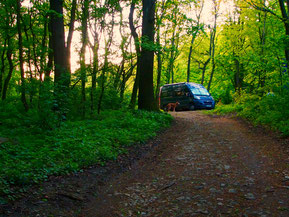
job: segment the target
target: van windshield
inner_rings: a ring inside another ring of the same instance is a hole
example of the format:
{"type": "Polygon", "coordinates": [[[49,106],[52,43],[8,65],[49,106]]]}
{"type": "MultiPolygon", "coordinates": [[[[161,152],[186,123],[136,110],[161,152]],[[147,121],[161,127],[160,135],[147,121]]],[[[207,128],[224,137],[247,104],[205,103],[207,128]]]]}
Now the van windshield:
{"type": "Polygon", "coordinates": [[[191,90],[194,95],[200,95],[209,96],[210,95],[208,91],[206,90],[208,89],[203,88],[199,87],[201,88],[191,87],[190,88],[191,90]]]}

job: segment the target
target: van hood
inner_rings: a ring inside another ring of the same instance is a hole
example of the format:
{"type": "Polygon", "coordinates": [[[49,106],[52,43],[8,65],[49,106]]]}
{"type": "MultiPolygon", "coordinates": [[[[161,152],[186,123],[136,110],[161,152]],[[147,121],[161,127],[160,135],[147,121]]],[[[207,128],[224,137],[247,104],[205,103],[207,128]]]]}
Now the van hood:
{"type": "Polygon", "coordinates": [[[210,96],[202,95],[194,95],[196,99],[205,100],[214,100],[212,96],[208,95],[210,96]]]}

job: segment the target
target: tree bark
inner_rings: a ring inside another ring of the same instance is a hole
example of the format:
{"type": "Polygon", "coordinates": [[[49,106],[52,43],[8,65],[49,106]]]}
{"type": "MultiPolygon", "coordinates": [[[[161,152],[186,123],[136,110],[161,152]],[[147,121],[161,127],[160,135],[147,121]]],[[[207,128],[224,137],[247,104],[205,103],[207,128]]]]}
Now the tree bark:
{"type": "Polygon", "coordinates": [[[71,47],[73,34],[74,30],[74,26],[76,17],[76,12],[77,0],[73,0],[72,3],[71,13],[70,18],[69,29],[67,38],[66,47],[67,61],[67,68],[69,72],[70,76],[71,74],[71,59],[70,61],[71,55],[71,47]]]}
{"type": "Polygon", "coordinates": [[[89,1],[88,0],[84,0],[82,8],[82,27],[81,25],[82,31],[82,45],[80,53],[80,57],[81,75],[81,97],[82,116],[84,119],[85,115],[85,111],[86,95],[85,91],[86,81],[86,70],[85,57],[86,47],[88,43],[87,26],[88,19],[89,15],[88,9],[89,5],[89,1]]]}
{"type": "Polygon", "coordinates": [[[139,37],[136,32],[136,28],[134,27],[133,18],[135,7],[135,0],[132,0],[129,16],[129,22],[130,30],[134,40],[135,47],[137,58],[137,63],[135,80],[132,93],[130,104],[129,108],[134,109],[135,107],[136,101],[139,87],[140,69],[140,61],[141,51],[139,37]]]}
{"type": "Polygon", "coordinates": [[[210,91],[210,88],[212,83],[213,77],[215,70],[215,56],[216,38],[217,21],[219,8],[219,3],[215,0],[213,0],[214,8],[214,25],[212,31],[211,29],[210,44],[210,57],[212,64],[212,68],[210,77],[208,85],[207,90],[210,91]]]}
{"type": "Polygon", "coordinates": [[[91,100],[91,112],[94,111],[94,99],[96,91],[96,85],[97,79],[96,79],[99,68],[98,59],[99,41],[98,37],[98,33],[96,31],[95,33],[94,40],[94,44],[92,48],[93,50],[93,63],[92,80],[92,84],[90,96],[91,100]]]}
{"type": "Polygon", "coordinates": [[[12,57],[11,37],[9,36],[8,35],[7,42],[7,50],[6,54],[9,65],[9,70],[7,75],[4,81],[2,93],[2,100],[5,100],[7,95],[8,86],[11,79],[14,68],[12,57]]]}
{"type": "Polygon", "coordinates": [[[1,62],[0,77],[0,97],[2,93],[3,83],[3,78],[5,71],[5,56],[7,43],[7,39],[5,39],[4,42],[3,50],[1,56],[1,62]]]}
{"type": "MultiPolygon", "coordinates": [[[[53,52],[52,37],[50,33],[49,38],[49,42],[48,47],[49,45],[48,54],[48,59],[47,64],[45,68],[45,71],[44,82],[48,82],[50,80],[50,76],[53,66],[53,62],[54,56],[53,52]]],[[[51,32],[52,32],[51,29],[51,18],[48,25],[48,31],[51,32]]]]}
{"type": "Polygon", "coordinates": [[[109,64],[108,59],[109,51],[112,43],[114,24],[115,24],[114,19],[114,12],[112,12],[112,19],[111,24],[109,28],[108,37],[105,41],[105,46],[104,51],[105,49],[104,56],[104,61],[103,66],[101,72],[100,95],[99,95],[97,111],[99,115],[100,114],[102,105],[102,102],[104,95],[105,90],[106,74],[107,73],[109,64]]]}
{"type": "MultiPolygon", "coordinates": [[[[176,49],[175,42],[176,32],[177,22],[173,22],[172,30],[171,45],[169,61],[168,70],[168,74],[170,75],[171,79],[171,83],[174,83],[174,67],[175,55],[176,49]]],[[[175,11],[174,9],[173,15],[173,19],[177,19],[177,16],[175,11]]],[[[177,7],[178,6],[175,6],[175,10],[177,7]]]]}
{"type": "Polygon", "coordinates": [[[70,82],[70,76],[67,67],[67,61],[65,43],[64,25],[63,14],[63,0],[50,0],[50,10],[54,12],[51,13],[51,41],[53,50],[54,64],[54,72],[55,70],[54,77],[54,94],[56,102],[55,105],[54,110],[58,112],[59,116],[59,120],[64,120],[67,112],[67,107],[68,93],[70,82]]]}
{"type": "Polygon", "coordinates": [[[194,35],[192,37],[190,45],[189,53],[188,57],[187,72],[187,82],[190,82],[190,75],[191,59],[193,49],[193,45],[196,38],[197,33],[194,33],[194,35]]]}
{"type": "MultiPolygon", "coordinates": [[[[162,68],[163,68],[162,59],[162,51],[160,38],[161,26],[162,21],[166,11],[166,1],[164,0],[162,0],[160,15],[160,17],[156,17],[157,23],[157,27],[156,34],[157,34],[156,38],[156,42],[158,47],[157,54],[157,81],[155,93],[155,97],[157,105],[159,105],[159,100],[158,102],[161,82],[162,68]]],[[[157,12],[156,14],[158,14],[157,12]]]]}
{"type": "Polygon", "coordinates": [[[212,64],[212,68],[210,77],[208,85],[207,90],[210,91],[211,84],[213,79],[213,77],[215,70],[215,44],[216,28],[216,22],[215,20],[215,24],[214,28],[211,33],[211,38],[210,43],[211,48],[210,57],[212,64]]]}
{"type": "MultiPolygon", "coordinates": [[[[278,0],[279,2],[280,9],[282,14],[283,21],[285,29],[285,32],[286,36],[289,36],[289,20],[288,16],[289,8],[287,12],[286,10],[286,6],[285,8],[284,0],[278,0]]],[[[288,66],[289,62],[289,47],[288,44],[285,48],[285,56],[287,64],[288,66]]],[[[287,6],[288,8],[289,6],[289,1],[287,0],[286,0],[287,6]]]]}
{"type": "MultiPolygon", "coordinates": [[[[158,104],[158,100],[160,88],[161,79],[162,69],[162,63],[161,54],[160,47],[159,50],[157,52],[157,84],[156,86],[155,97],[158,104]]],[[[157,33],[157,37],[156,41],[158,45],[159,46],[160,46],[160,27],[158,27],[157,33]]]]}
{"type": "Polygon", "coordinates": [[[21,1],[19,0],[17,0],[17,30],[18,34],[19,58],[19,63],[21,78],[21,100],[23,104],[25,111],[28,111],[29,109],[28,104],[26,98],[26,85],[24,68],[23,51],[22,33],[21,18],[21,1]]]}
{"type": "Polygon", "coordinates": [[[140,68],[141,66],[140,75],[139,92],[138,109],[151,110],[158,110],[154,99],[153,80],[153,70],[154,56],[154,52],[153,47],[147,46],[154,43],[154,28],[155,10],[155,6],[156,0],[142,0],[143,6],[142,34],[142,41],[140,68]]]}
{"type": "Polygon", "coordinates": [[[204,83],[205,73],[207,66],[209,63],[211,59],[210,56],[203,65],[203,67],[199,69],[202,69],[202,78],[201,83],[203,86],[204,83]]]}

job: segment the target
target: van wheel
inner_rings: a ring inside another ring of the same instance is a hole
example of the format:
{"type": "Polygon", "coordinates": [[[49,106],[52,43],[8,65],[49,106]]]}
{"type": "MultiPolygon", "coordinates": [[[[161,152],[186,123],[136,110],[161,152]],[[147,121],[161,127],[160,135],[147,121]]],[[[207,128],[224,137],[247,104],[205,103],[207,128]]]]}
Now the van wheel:
{"type": "Polygon", "coordinates": [[[195,110],[195,106],[193,105],[192,104],[189,108],[190,112],[191,111],[195,110]]]}

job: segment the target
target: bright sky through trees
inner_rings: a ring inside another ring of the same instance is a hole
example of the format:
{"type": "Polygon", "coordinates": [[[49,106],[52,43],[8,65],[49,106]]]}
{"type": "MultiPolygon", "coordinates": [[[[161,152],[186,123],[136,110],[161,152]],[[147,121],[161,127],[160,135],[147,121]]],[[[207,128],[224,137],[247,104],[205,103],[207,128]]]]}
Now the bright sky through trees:
{"type": "MultiPolygon", "coordinates": [[[[71,58],[71,62],[72,72],[73,72],[79,68],[79,56],[78,54],[81,46],[80,44],[81,40],[81,36],[79,31],[75,31],[73,34],[72,53],[71,58]]],[[[201,18],[201,21],[208,25],[212,23],[213,22],[212,9],[212,0],[205,0],[205,2],[201,18]]],[[[220,2],[220,9],[218,22],[221,22],[226,19],[226,15],[232,10],[232,6],[233,4],[232,0],[226,0],[220,2]]],[[[119,57],[114,57],[113,61],[118,64],[121,60],[121,59],[119,51],[119,45],[121,42],[121,37],[119,31],[119,27],[117,24],[114,29],[114,46],[112,46],[113,50],[114,50],[115,54],[119,54],[119,57]]],[[[129,6],[125,6],[127,7],[123,7],[123,17],[124,21],[128,22],[129,6]]],[[[90,56],[91,58],[91,51],[92,50],[88,49],[86,55],[89,58],[86,58],[86,62],[87,64],[91,61],[90,56]]],[[[31,1],[29,0],[23,0],[25,1],[21,4],[26,7],[29,7],[33,4],[29,2],[31,1]]],[[[190,17],[194,18],[195,15],[193,10],[188,12],[188,17],[190,17]]],[[[100,50],[100,54],[103,54],[103,39],[100,44],[101,48],[100,50]]],[[[80,27],[80,22],[76,22],[76,28],[80,27]]],[[[125,32],[129,33],[130,31],[127,25],[125,32]]],[[[90,36],[91,38],[91,33],[90,36]]]]}

